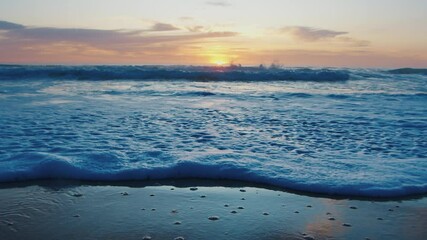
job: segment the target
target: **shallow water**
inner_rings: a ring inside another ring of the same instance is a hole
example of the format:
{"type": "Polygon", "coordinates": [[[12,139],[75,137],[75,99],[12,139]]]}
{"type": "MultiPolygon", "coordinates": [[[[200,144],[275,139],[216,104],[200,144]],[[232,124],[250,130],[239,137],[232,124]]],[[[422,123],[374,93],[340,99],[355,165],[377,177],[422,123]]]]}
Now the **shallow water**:
{"type": "Polygon", "coordinates": [[[427,75],[398,75],[376,70],[347,70],[335,70],[349,73],[350,80],[328,81],[316,79],[300,81],[250,81],[128,80],[75,80],[61,76],[32,78],[25,74],[19,77],[0,80],[0,181],[6,182],[31,179],[52,178],[66,178],[90,180],[116,180],[178,178],[192,177],[218,179],[233,179],[264,183],[291,189],[330,194],[372,196],[402,196],[427,192],[427,75]]]}

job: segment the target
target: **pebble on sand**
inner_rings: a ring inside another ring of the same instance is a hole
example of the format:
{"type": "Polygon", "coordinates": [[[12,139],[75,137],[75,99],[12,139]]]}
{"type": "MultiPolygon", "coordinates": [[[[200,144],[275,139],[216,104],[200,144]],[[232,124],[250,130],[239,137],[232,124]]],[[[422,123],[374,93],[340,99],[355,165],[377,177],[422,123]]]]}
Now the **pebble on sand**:
{"type": "Polygon", "coordinates": [[[122,192],[121,195],[124,196],[128,196],[130,194],[126,192],[122,192]]]}
{"type": "Polygon", "coordinates": [[[357,209],[357,207],[353,206],[351,206],[350,209],[357,209]]]}
{"type": "Polygon", "coordinates": [[[181,222],[180,221],[176,221],[175,220],[174,225],[181,225],[181,222]]]}
{"type": "Polygon", "coordinates": [[[270,214],[268,212],[264,212],[264,213],[262,214],[266,216],[270,214]]]}
{"type": "Polygon", "coordinates": [[[197,191],[199,189],[196,187],[191,187],[190,190],[193,191],[197,191]]]}
{"type": "Polygon", "coordinates": [[[177,237],[173,240],[185,240],[185,238],[180,236],[181,237],[177,237]]]}
{"type": "Polygon", "coordinates": [[[351,227],[351,224],[345,223],[343,223],[342,226],[349,227],[351,227]]]}
{"type": "Polygon", "coordinates": [[[238,212],[234,210],[230,212],[233,214],[236,214],[238,212]]]}
{"type": "Polygon", "coordinates": [[[79,218],[81,216],[78,214],[76,214],[72,217],[79,218]]]}
{"type": "Polygon", "coordinates": [[[216,221],[220,219],[218,216],[211,216],[207,218],[212,221],[216,221]]]}
{"type": "Polygon", "coordinates": [[[237,208],[240,210],[244,209],[244,207],[240,206],[237,208]]]}
{"type": "Polygon", "coordinates": [[[152,239],[151,236],[147,236],[149,235],[145,236],[141,239],[144,240],[151,240],[152,239]]]}
{"type": "Polygon", "coordinates": [[[240,192],[246,192],[246,190],[244,189],[240,189],[240,192]]]}
{"type": "Polygon", "coordinates": [[[335,218],[331,217],[327,219],[331,221],[337,220],[335,218]]]}
{"type": "Polygon", "coordinates": [[[75,193],[71,196],[77,197],[81,197],[84,195],[80,193],[75,193]]]}
{"type": "Polygon", "coordinates": [[[224,204],[224,207],[229,207],[229,204],[224,204]]]}
{"type": "Polygon", "coordinates": [[[207,196],[204,195],[200,196],[200,198],[207,198],[205,197],[207,196]]]}

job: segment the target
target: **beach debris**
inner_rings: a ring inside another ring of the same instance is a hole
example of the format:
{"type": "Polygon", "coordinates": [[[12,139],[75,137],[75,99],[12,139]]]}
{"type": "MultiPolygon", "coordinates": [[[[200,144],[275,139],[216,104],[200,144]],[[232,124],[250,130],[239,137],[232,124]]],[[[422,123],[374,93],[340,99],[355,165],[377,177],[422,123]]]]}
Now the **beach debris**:
{"type": "Polygon", "coordinates": [[[173,240],[185,240],[185,238],[181,236],[177,237],[173,240]]]}
{"type": "Polygon", "coordinates": [[[247,190],[243,189],[238,190],[241,192],[247,192],[245,191],[247,190]]]}
{"type": "Polygon", "coordinates": [[[130,194],[127,192],[122,192],[121,195],[124,196],[128,196],[130,194]]]}
{"type": "Polygon", "coordinates": [[[151,240],[152,239],[151,236],[146,235],[146,236],[143,237],[142,240],[151,240]]]}
{"type": "Polygon", "coordinates": [[[181,225],[181,222],[180,221],[176,221],[175,220],[174,225],[181,225]]]}
{"type": "Polygon", "coordinates": [[[196,187],[191,187],[190,190],[193,191],[197,191],[199,189],[196,187]]]}
{"type": "Polygon", "coordinates": [[[342,226],[347,227],[351,227],[351,224],[347,223],[343,223],[342,226]]]}
{"type": "Polygon", "coordinates": [[[207,218],[212,221],[216,221],[220,219],[218,216],[211,216],[207,218]]]}

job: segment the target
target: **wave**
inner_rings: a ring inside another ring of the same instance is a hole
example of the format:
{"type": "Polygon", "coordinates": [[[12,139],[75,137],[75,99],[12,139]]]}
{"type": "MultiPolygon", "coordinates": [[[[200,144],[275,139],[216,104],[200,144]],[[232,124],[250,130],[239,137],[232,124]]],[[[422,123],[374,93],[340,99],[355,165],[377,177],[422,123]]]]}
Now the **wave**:
{"type": "Polygon", "coordinates": [[[194,81],[269,81],[280,80],[293,81],[344,81],[349,80],[350,76],[349,72],[345,70],[323,69],[315,69],[301,68],[287,69],[251,67],[237,67],[233,66],[227,67],[207,67],[185,66],[36,66],[14,65],[0,65],[0,80],[50,79],[55,80],[174,80],[178,79],[194,81]]]}
{"type": "Polygon", "coordinates": [[[401,68],[399,69],[390,70],[387,72],[394,74],[414,74],[427,75],[427,69],[423,69],[407,68],[401,68]]]}
{"type": "MultiPolygon", "coordinates": [[[[372,183],[362,183],[329,182],[303,181],[282,175],[269,175],[257,169],[250,169],[230,162],[219,164],[209,164],[197,162],[185,161],[179,161],[168,166],[156,167],[122,168],[106,168],[94,165],[90,166],[81,165],[68,158],[53,154],[41,153],[26,153],[13,156],[12,159],[18,161],[7,161],[18,165],[0,168],[0,182],[9,182],[48,179],[62,179],[92,181],[124,181],[147,180],[184,179],[191,178],[221,180],[236,180],[270,185],[292,190],[323,194],[343,196],[378,197],[400,197],[418,194],[423,194],[427,192],[427,184],[421,182],[417,185],[376,185],[372,183]]],[[[98,154],[89,157],[96,160],[100,164],[117,157],[110,154],[98,154]]]]}

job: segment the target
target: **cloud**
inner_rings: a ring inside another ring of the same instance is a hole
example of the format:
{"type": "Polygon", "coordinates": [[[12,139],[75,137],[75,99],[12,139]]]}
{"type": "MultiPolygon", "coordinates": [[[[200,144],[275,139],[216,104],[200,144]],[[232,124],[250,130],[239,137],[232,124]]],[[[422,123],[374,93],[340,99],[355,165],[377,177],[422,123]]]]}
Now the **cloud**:
{"type": "Polygon", "coordinates": [[[150,31],[173,31],[180,30],[180,28],[176,27],[171,24],[163,23],[158,23],[154,24],[151,28],[150,31]]]}
{"type": "Polygon", "coordinates": [[[231,6],[231,4],[229,2],[225,1],[221,1],[217,0],[219,1],[210,1],[206,2],[206,4],[214,6],[225,7],[231,6]]]}
{"type": "MultiPolygon", "coordinates": [[[[177,28],[171,25],[165,24],[156,24],[150,29],[132,30],[110,30],[67,28],[29,27],[12,23],[5,24],[1,22],[3,28],[0,32],[0,47],[3,51],[0,55],[0,62],[51,62],[56,60],[52,56],[63,59],[69,59],[63,62],[71,62],[71,59],[76,62],[122,62],[128,59],[136,59],[140,62],[153,63],[169,63],[168,55],[172,56],[179,53],[180,49],[190,46],[196,42],[215,41],[221,38],[227,38],[237,36],[238,32],[213,32],[201,31],[197,32],[183,31],[174,32],[177,28]],[[53,59],[47,58],[48,55],[53,59]]],[[[181,60],[177,57],[174,62],[181,60]]]]}
{"type": "Polygon", "coordinates": [[[25,26],[18,24],[5,21],[0,21],[0,30],[6,30],[17,29],[21,29],[25,28],[25,26]]]}
{"type": "Polygon", "coordinates": [[[204,26],[198,25],[196,26],[187,27],[187,29],[191,32],[203,32],[206,28],[204,26]]]}
{"type": "Polygon", "coordinates": [[[291,35],[295,38],[299,40],[308,41],[314,42],[315,41],[326,39],[331,39],[341,35],[345,35],[349,33],[348,32],[336,31],[321,29],[314,28],[302,26],[286,26],[288,27],[284,27],[279,30],[280,33],[286,33],[291,35]]]}

